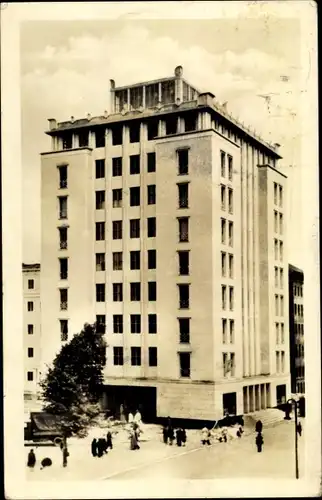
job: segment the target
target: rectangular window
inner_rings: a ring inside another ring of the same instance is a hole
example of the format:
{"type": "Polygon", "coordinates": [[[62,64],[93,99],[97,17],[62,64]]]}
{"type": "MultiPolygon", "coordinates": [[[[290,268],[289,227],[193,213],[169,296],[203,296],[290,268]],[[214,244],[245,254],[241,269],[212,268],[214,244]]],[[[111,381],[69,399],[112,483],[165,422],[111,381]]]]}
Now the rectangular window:
{"type": "Polygon", "coordinates": [[[188,242],[189,240],[189,221],[188,217],[181,217],[183,218],[178,218],[179,226],[179,242],[188,242]]]}
{"type": "Polygon", "coordinates": [[[179,263],[179,275],[189,275],[189,251],[178,251],[179,263]]]}
{"type": "Polygon", "coordinates": [[[280,352],[278,351],[276,351],[276,373],[280,373],[280,352]]]}
{"type": "Polygon", "coordinates": [[[118,208],[122,207],[122,189],[113,189],[112,192],[112,198],[113,208],[118,208]]]}
{"type": "Polygon", "coordinates": [[[227,287],[224,285],[223,284],[221,288],[222,290],[222,310],[226,310],[227,302],[227,287]]]}
{"type": "Polygon", "coordinates": [[[149,314],[148,317],[148,328],[149,334],[156,334],[157,332],[157,315],[155,314],[149,314]]]}
{"type": "Polygon", "coordinates": [[[123,269],[123,263],[122,252],[113,252],[113,270],[119,271],[123,269]]]}
{"type": "Polygon", "coordinates": [[[122,220],[120,221],[113,221],[112,224],[112,228],[113,238],[114,240],[118,239],[122,239],[122,220]]]}
{"type": "Polygon", "coordinates": [[[178,318],[179,326],[179,339],[180,343],[190,343],[190,318],[178,318]]]}
{"type": "Polygon", "coordinates": [[[232,247],[233,247],[233,222],[229,221],[228,224],[228,238],[229,246],[232,247]]]}
{"type": "Polygon", "coordinates": [[[276,183],[274,181],[274,205],[278,205],[278,187],[276,183]]]}
{"type": "Polygon", "coordinates": [[[113,333],[118,334],[123,334],[123,315],[116,314],[118,315],[113,315],[113,333]]]}
{"type": "Polygon", "coordinates": [[[140,219],[131,219],[130,222],[130,238],[139,238],[140,236],[140,219]]]}
{"type": "Polygon", "coordinates": [[[103,159],[99,160],[96,160],[95,163],[95,167],[96,179],[105,178],[105,160],[103,159]]]}
{"type": "Polygon", "coordinates": [[[60,220],[65,219],[67,219],[68,216],[67,211],[67,196],[63,196],[65,197],[58,197],[59,203],[59,218],[60,220]]]}
{"type": "Polygon", "coordinates": [[[226,161],[226,156],[225,152],[221,151],[220,153],[221,159],[221,177],[224,178],[225,178],[226,174],[226,167],[225,163],[226,161]]]}
{"type": "Polygon", "coordinates": [[[131,187],[130,190],[130,206],[139,206],[140,204],[140,187],[131,187]]]}
{"type": "Polygon", "coordinates": [[[281,323],[281,344],[284,344],[285,343],[284,328],[284,323],[281,323]]]}
{"type": "Polygon", "coordinates": [[[234,289],[233,287],[229,287],[229,308],[232,312],[234,308],[234,289]]]}
{"type": "Polygon", "coordinates": [[[281,294],[280,299],[280,316],[283,316],[284,314],[284,298],[281,294]]]}
{"type": "Polygon", "coordinates": [[[172,135],[177,133],[177,129],[178,121],[176,116],[169,116],[169,117],[165,119],[166,136],[167,135],[172,135]]]}
{"type": "Polygon", "coordinates": [[[226,186],[222,185],[221,186],[221,208],[224,212],[226,209],[226,186]]]}
{"type": "Polygon", "coordinates": [[[28,301],[27,306],[28,312],[32,312],[34,309],[34,305],[33,301],[28,301]]]}
{"type": "Polygon", "coordinates": [[[277,295],[275,295],[275,315],[278,316],[279,316],[279,296],[277,295]]]}
{"type": "Polygon", "coordinates": [[[139,270],[140,268],[140,251],[130,251],[130,269],[133,270],[139,270]]]}
{"type": "Polygon", "coordinates": [[[156,282],[148,282],[148,300],[151,301],[156,301],[157,299],[157,286],[156,282]]]}
{"type": "Polygon", "coordinates": [[[116,302],[122,302],[123,300],[123,283],[113,283],[113,301],[116,302]]]}
{"type": "Polygon", "coordinates": [[[98,210],[105,209],[105,191],[96,191],[96,209],[98,210]]]}
{"type": "Polygon", "coordinates": [[[234,328],[235,324],[234,320],[229,320],[230,332],[229,330],[230,338],[230,343],[233,344],[234,342],[234,328]]]}
{"type": "Polygon", "coordinates": [[[34,357],[34,352],[33,348],[29,347],[28,350],[28,357],[30,358],[34,357]]]}
{"type": "Polygon", "coordinates": [[[149,347],[149,366],[154,367],[158,366],[157,365],[157,347],[149,347]]]}
{"type": "Polygon", "coordinates": [[[28,329],[28,334],[31,335],[34,333],[34,325],[32,324],[28,324],[27,331],[28,329]]]}
{"type": "Polygon", "coordinates": [[[139,174],[140,172],[140,155],[130,155],[130,174],[132,175],[139,174]]]}
{"type": "Polygon", "coordinates": [[[222,342],[223,344],[227,343],[227,320],[228,319],[224,318],[222,320],[222,342]]]}
{"type": "Polygon", "coordinates": [[[105,147],[105,128],[99,128],[99,129],[95,131],[95,147],[98,148],[105,147]]]}
{"type": "Polygon", "coordinates": [[[130,143],[135,143],[140,142],[140,123],[132,123],[130,127],[129,128],[129,133],[130,143]]]}
{"type": "Polygon", "coordinates": [[[279,206],[282,207],[283,207],[283,187],[281,186],[279,186],[279,206]]]}
{"type": "Polygon", "coordinates": [[[283,235],[283,214],[280,213],[279,216],[279,231],[280,235],[283,235]]]}
{"type": "Polygon", "coordinates": [[[233,190],[228,188],[228,210],[230,214],[233,214],[233,190]]]}
{"type": "Polygon", "coordinates": [[[150,249],[152,250],[148,250],[148,269],[156,269],[157,266],[156,261],[156,250],[150,249]]]}
{"type": "Polygon", "coordinates": [[[70,149],[72,149],[72,136],[71,134],[67,134],[63,136],[63,150],[70,149]]]}
{"type": "Polygon", "coordinates": [[[234,277],[234,259],[232,254],[229,254],[229,278],[233,279],[234,277]]]}
{"type": "Polygon", "coordinates": [[[68,245],[68,228],[66,227],[62,227],[58,228],[59,232],[59,247],[62,251],[62,249],[67,249],[68,245]]]}
{"type": "Polygon", "coordinates": [[[283,256],[283,243],[281,240],[279,243],[279,255],[280,253],[279,257],[281,262],[282,262],[284,257],[283,256]]]}
{"type": "Polygon", "coordinates": [[[105,302],[105,284],[96,284],[96,302],[105,302]]]}
{"type": "Polygon", "coordinates": [[[63,165],[63,166],[58,167],[59,173],[59,187],[60,189],[67,188],[68,186],[68,176],[67,178],[68,169],[67,165],[63,165]]]}
{"type": "Polygon", "coordinates": [[[275,285],[276,289],[278,286],[278,281],[279,283],[278,276],[278,267],[274,267],[274,271],[275,285]]]}
{"type": "Polygon", "coordinates": [[[222,244],[226,244],[226,219],[221,218],[221,242],[222,244]]]}
{"type": "Polygon", "coordinates": [[[190,378],[191,373],[190,358],[190,353],[180,352],[182,353],[179,353],[180,375],[181,378],[190,378]]]}
{"type": "Polygon", "coordinates": [[[28,371],[27,374],[27,380],[29,381],[33,381],[33,373],[32,371],[28,371]]]}
{"type": "Polygon", "coordinates": [[[149,152],[151,153],[147,153],[147,172],[150,173],[155,172],[156,170],[156,156],[155,152],[149,152]]]}
{"type": "Polygon", "coordinates": [[[137,314],[132,314],[130,315],[131,333],[136,334],[142,333],[141,332],[141,315],[137,314]]]}
{"type": "Polygon", "coordinates": [[[147,199],[148,205],[152,205],[156,203],[156,186],[154,185],[148,185],[147,188],[147,199]]]}
{"type": "Polygon", "coordinates": [[[133,283],[130,283],[130,295],[131,301],[140,301],[141,299],[141,283],[137,282],[133,283]]]}
{"type": "Polygon", "coordinates": [[[66,341],[68,340],[68,320],[59,320],[60,322],[60,327],[61,341],[65,342],[66,341]]]}
{"type": "Polygon", "coordinates": [[[281,372],[284,373],[285,371],[285,352],[283,351],[281,351],[281,372]]]}
{"type": "Polygon", "coordinates": [[[59,259],[60,267],[60,279],[63,280],[68,279],[68,259],[66,258],[61,258],[59,259]]]}
{"type": "Polygon", "coordinates": [[[96,315],[96,327],[98,332],[104,334],[106,333],[106,316],[104,315],[96,315]]]}
{"type": "Polygon", "coordinates": [[[148,218],[147,219],[147,227],[148,237],[156,237],[156,218],[154,217],[150,217],[148,218]]]}
{"type": "Polygon", "coordinates": [[[134,366],[141,366],[141,347],[131,347],[131,365],[134,366]]]}
{"type": "Polygon", "coordinates": [[[60,294],[60,310],[67,310],[68,308],[68,289],[64,288],[59,290],[60,294]]]}
{"type": "Polygon", "coordinates": [[[278,322],[276,322],[275,325],[275,330],[276,340],[276,344],[279,344],[280,340],[280,326],[278,322]]]}
{"type": "Polygon", "coordinates": [[[233,157],[228,155],[228,177],[229,181],[232,181],[233,179],[233,157]]]}
{"type": "Polygon", "coordinates": [[[148,140],[150,141],[155,139],[158,135],[158,120],[153,120],[153,119],[149,121],[147,126],[148,130],[148,140]]]}
{"type": "Polygon", "coordinates": [[[283,289],[284,285],[284,273],[282,268],[280,268],[280,288],[283,289]]]}
{"type": "Polygon", "coordinates": [[[228,354],[229,353],[223,353],[223,376],[226,377],[229,371],[228,354]]]}
{"type": "Polygon", "coordinates": [[[96,222],[96,241],[104,241],[105,239],[105,222],[96,222]]]}
{"type": "Polygon", "coordinates": [[[84,131],[79,133],[79,147],[87,147],[88,145],[89,133],[88,131],[84,131]]]}
{"type": "Polygon", "coordinates": [[[278,240],[276,239],[274,239],[274,258],[277,262],[278,258],[278,248],[279,250],[278,244],[278,240]]]}
{"type": "Polygon", "coordinates": [[[234,377],[235,375],[235,353],[231,353],[230,356],[230,362],[231,376],[234,377]]]}
{"type": "Polygon", "coordinates": [[[189,206],[189,183],[179,183],[181,184],[177,184],[178,188],[178,200],[179,208],[188,208],[189,206]]]}
{"type": "Polygon", "coordinates": [[[179,308],[182,309],[188,309],[190,306],[190,295],[189,284],[180,284],[178,285],[179,293],[179,308]]]}
{"type": "Polygon", "coordinates": [[[274,211],[274,232],[277,233],[278,233],[278,212],[276,211],[274,211]]]}
{"type": "Polygon", "coordinates": [[[122,157],[116,157],[112,158],[112,175],[113,177],[122,176],[122,157]]]}
{"type": "Polygon", "coordinates": [[[28,282],[28,289],[34,289],[34,281],[33,279],[29,279],[28,282]]]}
{"type": "Polygon", "coordinates": [[[187,149],[181,149],[183,150],[178,150],[178,174],[181,175],[188,175],[189,171],[189,150],[187,149]]]}
{"type": "Polygon", "coordinates": [[[117,346],[118,347],[113,347],[113,362],[115,366],[123,366],[124,362],[123,355],[123,347],[117,346]]]}
{"type": "Polygon", "coordinates": [[[221,273],[222,277],[225,277],[226,275],[226,260],[227,256],[225,252],[221,252],[221,273]]]}
{"type": "Polygon", "coordinates": [[[114,126],[112,129],[112,145],[122,145],[123,141],[123,129],[122,125],[118,125],[120,126],[114,126]]]}

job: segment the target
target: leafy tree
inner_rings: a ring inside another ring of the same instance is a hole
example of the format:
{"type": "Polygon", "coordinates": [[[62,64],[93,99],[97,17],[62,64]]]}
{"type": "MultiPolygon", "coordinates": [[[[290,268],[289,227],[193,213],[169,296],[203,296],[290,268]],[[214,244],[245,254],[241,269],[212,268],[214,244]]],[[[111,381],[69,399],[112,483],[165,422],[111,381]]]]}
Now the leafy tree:
{"type": "Polygon", "coordinates": [[[63,451],[67,449],[67,438],[73,435],[86,436],[88,427],[93,424],[100,411],[99,401],[103,384],[103,370],[106,360],[106,344],[99,324],[92,325],[85,324],[81,332],[73,337],[70,341],[63,346],[53,361],[53,365],[49,368],[45,379],[40,383],[42,390],[42,395],[44,403],[44,411],[59,416],[59,424],[63,439],[63,451]]]}

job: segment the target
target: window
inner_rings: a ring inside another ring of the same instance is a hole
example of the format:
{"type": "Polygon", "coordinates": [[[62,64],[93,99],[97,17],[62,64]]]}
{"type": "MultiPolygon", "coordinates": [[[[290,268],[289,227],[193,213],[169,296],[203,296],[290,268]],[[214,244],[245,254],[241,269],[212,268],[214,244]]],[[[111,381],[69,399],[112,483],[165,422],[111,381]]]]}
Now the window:
{"type": "Polygon", "coordinates": [[[143,87],[135,87],[130,89],[130,109],[136,109],[140,108],[143,104],[143,87]]]}
{"type": "Polygon", "coordinates": [[[188,191],[189,183],[179,183],[181,184],[177,184],[178,188],[178,198],[179,208],[188,208],[189,206],[189,195],[188,191]]]}
{"type": "Polygon", "coordinates": [[[279,253],[281,255],[279,255],[281,263],[283,260],[283,243],[281,240],[279,243],[279,253]]]}
{"type": "Polygon", "coordinates": [[[157,365],[157,347],[149,347],[149,366],[154,367],[158,366],[157,365]]]}
{"type": "Polygon", "coordinates": [[[167,104],[176,102],[175,101],[175,81],[173,80],[161,82],[161,96],[162,96],[161,100],[162,104],[167,104]]]}
{"type": "Polygon", "coordinates": [[[177,133],[177,123],[178,121],[176,116],[170,116],[165,119],[166,136],[167,135],[172,135],[177,133]]]}
{"type": "Polygon", "coordinates": [[[122,189],[113,189],[112,192],[112,198],[113,208],[118,208],[122,207],[122,189]]]}
{"type": "Polygon", "coordinates": [[[233,158],[230,156],[228,156],[228,177],[229,181],[232,181],[233,179],[233,158]]]}
{"type": "Polygon", "coordinates": [[[223,376],[226,377],[228,372],[230,371],[229,368],[229,366],[228,353],[223,353],[223,376]]]}
{"type": "Polygon", "coordinates": [[[113,361],[114,365],[119,366],[123,366],[124,362],[123,355],[123,347],[113,347],[113,361]]]}
{"type": "Polygon", "coordinates": [[[221,186],[221,208],[224,212],[226,209],[226,186],[222,185],[221,186]]]}
{"type": "Polygon", "coordinates": [[[103,128],[99,128],[99,129],[95,131],[95,146],[96,148],[105,147],[105,129],[103,128]]]}
{"type": "Polygon", "coordinates": [[[190,318],[178,318],[179,326],[179,339],[180,343],[190,343],[190,318]]]}
{"type": "Polygon", "coordinates": [[[190,378],[191,369],[190,364],[190,353],[184,353],[179,353],[180,373],[180,377],[183,378],[190,378]]]}
{"type": "Polygon", "coordinates": [[[130,238],[139,238],[140,236],[140,219],[131,219],[130,222],[130,238]]]}
{"type": "Polygon", "coordinates": [[[227,287],[224,285],[222,285],[222,310],[226,310],[227,300],[227,287]]]}
{"type": "Polygon", "coordinates": [[[226,161],[226,156],[225,152],[221,151],[220,153],[221,159],[221,177],[224,178],[225,178],[226,174],[225,169],[226,171],[226,167],[225,163],[226,161]]]}
{"type": "Polygon", "coordinates": [[[280,268],[280,288],[283,289],[284,285],[284,273],[282,268],[280,268]]]}
{"type": "Polygon", "coordinates": [[[140,155],[130,155],[130,174],[132,175],[141,173],[140,172],[140,155]]]}
{"type": "Polygon", "coordinates": [[[233,287],[229,287],[229,309],[232,311],[234,308],[234,289],[233,287]]]}
{"type": "Polygon", "coordinates": [[[154,217],[149,217],[151,218],[147,218],[147,227],[148,237],[156,237],[156,218],[154,217]]]}
{"type": "Polygon", "coordinates": [[[148,123],[148,140],[154,140],[158,135],[158,120],[150,120],[148,123]]]}
{"type": "Polygon", "coordinates": [[[149,152],[151,153],[147,153],[147,169],[148,173],[155,172],[156,170],[156,154],[153,152],[149,152]]]}
{"type": "Polygon", "coordinates": [[[122,239],[122,220],[120,221],[113,221],[112,223],[112,227],[113,239],[122,239]]]}
{"type": "Polygon", "coordinates": [[[121,283],[113,283],[113,301],[116,302],[116,301],[121,302],[123,301],[123,284],[121,283]]]}
{"type": "Polygon", "coordinates": [[[276,211],[274,211],[274,232],[277,233],[278,233],[278,212],[276,211]]]}
{"type": "Polygon", "coordinates": [[[231,215],[233,212],[233,190],[228,188],[228,210],[231,215]]]}
{"type": "Polygon", "coordinates": [[[226,244],[226,219],[221,218],[221,242],[222,244],[226,244]]]}
{"type": "Polygon", "coordinates": [[[284,328],[284,323],[281,323],[281,344],[284,344],[285,343],[284,328]]]}
{"type": "Polygon", "coordinates": [[[232,247],[233,247],[233,222],[229,221],[228,224],[228,236],[229,246],[232,247]]]}
{"type": "Polygon", "coordinates": [[[59,320],[60,322],[60,327],[61,341],[67,341],[68,339],[68,320],[59,320]]]}
{"type": "Polygon", "coordinates": [[[135,143],[140,142],[140,123],[133,123],[129,128],[129,133],[130,143],[135,143]]]}
{"type": "Polygon", "coordinates": [[[67,249],[68,245],[68,228],[66,227],[60,227],[59,229],[58,227],[59,235],[59,247],[62,251],[62,249],[67,249]]]}
{"type": "Polygon", "coordinates": [[[278,286],[278,268],[276,267],[274,267],[274,270],[275,284],[276,289],[278,286]]]}
{"type": "Polygon", "coordinates": [[[112,144],[115,145],[121,145],[123,141],[123,128],[120,124],[119,126],[114,126],[112,129],[112,144]]]}
{"type": "Polygon", "coordinates": [[[29,359],[30,358],[34,357],[34,349],[30,347],[28,347],[28,352],[27,350],[28,354],[29,359]]]}
{"type": "Polygon", "coordinates": [[[141,348],[139,347],[131,347],[131,365],[134,366],[141,366],[141,348]]]}
{"type": "Polygon", "coordinates": [[[274,239],[274,258],[277,262],[278,258],[278,240],[276,239],[274,239]]]}
{"type": "Polygon", "coordinates": [[[229,254],[229,278],[233,279],[234,275],[234,262],[233,255],[231,254],[229,254]]]}
{"type": "Polygon", "coordinates": [[[179,224],[179,242],[188,242],[189,240],[189,221],[188,217],[184,217],[182,218],[178,218],[179,224]]]}
{"type": "Polygon", "coordinates": [[[279,216],[279,232],[281,236],[283,233],[283,214],[280,213],[279,216]]]}
{"type": "Polygon", "coordinates": [[[234,342],[234,327],[235,325],[234,320],[229,320],[229,324],[230,328],[229,332],[230,336],[230,343],[233,344],[234,342]]]}
{"type": "Polygon", "coordinates": [[[276,183],[274,183],[274,204],[277,205],[278,205],[278,187],[276,183]]]}
{"type": "Polygon", "coordinates": [[[96,241],[101,241],[105,240],[105,222],[96,222],[96,241]]]}
{"type": "Polygon", "coordinates": [[[276,373],[280,373],[280,352],[278,351],[276,351],[276,373]]]}
{"type": "Polygon", "coordinates": [[[277,295],[275,295],[275,315],[278,316],[279,316],[279,296],[277,295]]]}
{"type": "Polygon", "coordinates": [[[113,270],[117,270],[115,271],[121,270],[123,269],[123,265],[122,252],[113,252],[113,270]]]}
{"type": "Polygon", "coordinates": [[[189,286],[191,285],[187,284],[180,284],[178,285],[179,293],[179,308],[182,309],[188,309],[190,306],[190,296],[189,291],[190,293],[189,286]]]}
{"type": "Polygon", "coordinates": [[[137,314],[132,314],[130,315],[131,329],[131,333],[136,334],[142,333],[141,332],[141,315],[137,314]]]}
{"type": "Polygon", "coordinates": [[[281,294],[280,299],[280,316],[283,316],[284,314],[284,298],[281,294]]]}
{"type": "Polygon", "coordinates": [[[68,277],[68,259],[66,258],[61,258],[60,260],[59,258],[60,266],[60,279],[63,280],[67,279],[68,277]]]}
{"type": "Polygon", "coordinates": [[[119,334],[123,334],[123,316],[118,314],[117,315],[113,315],[113,333],[119,334]]]}
{"type": "Polygon", "coordinates": [[[27,306],[28,312],[32,312],[34,309],[34,305],[33,301],[28,301],[27,306]]]}
{"type": "Polygon", "coordinates": [[[27,374],[27,380],[29,381],[33,381],[33,373],[32,371],[28,371],[27,374]]]}
{"type": "Polygon", "coordinates": [[[59,290],[60,294],[60,310],[67,310],[68,308],[68,289],[64,288],[59,290]]]}
{"type": "Polygon", "coordinates": [[[68,170],[67,169],[67,165],[63,165],[63,166],[58,167],[59,173],[59,187],[60,189],[67,188],[68,186],[68,179],[67,174],[68,170]]]}
{"type": "Polygon", "coordinates": [[[221,252],[221,273],[222,277],[225,277],[226,275],[226,258],[227,256],[225,252],[221,252]]]}
{"type": "Polygon", "coordinates": [[[27,330],[29,335],[32,335],[34,332],[34,325],[32,324],[28,324],[27,330]]]}
{"type": "Polygon", "coordinates": [[[28,289],[33,289],[34,287],[34,281],[33,279],[29,279],[28,282],[28,289]]]}
{"type": "Polygon", "coordinates": [[[179,275],[189,275],[189,251],[180,251],[178,252],[179,262],[179,275]]]}
{"type": "Polygon", "coordinates": [[[139,206],[140,204],[140,187],[131,187],[130,190],[130,206],[139,206]]]}
{"type": "Polygon", "coordinates": [[[118,176],[122,176],[122,157],[115,157],[113,158],[112,159],[112,176],[114,177],[118,176]]]}
{"type": "Polygon", "coordinates": [[[151,301],[156,301],[157,299],[157,287],[156,282],[148,282],[148,300],[151,301]]]}
{"type": "Polygon", "coordinates": [[[157,332],[157,315],[155,314],[149,314],[148,317],[148,330],[149,334],[156,334],[157,332]]]}
{"type": "Polygon", "coordinates": [[[105,191],[96,191],[96,209],[98,210],[105,209],[105,191]]]}
{"type": "Polygon", "coordinates": [[[130,269],[132,270],[136,270],[140,269],[140,251],[131,251],[130,254],[130,269]]]}
{"type": "Polygon", "coordinates": [[[279,206],[282,207],[283,207],[283,187],[281,186],[279,186],[279,206]]]}
{"type": "Polygon", "coordinates": [[[65,197],[60,197],[58,198],[59,202],[59,218],[60,220],[65,219],[67,219],[67,196],[63,196],[65,197]]]}
{"type": "Polygon", "coordinates": [[[235,374],[235,353],[231,353],[230,356],[230,360],[231,376],[233,376],[234,378],[235,374]]]}
{"type": "Polygon", "coordinates": [[[96,319],[97,331],[104,334],[106,331],[106,316],[104,315],[96,315],[96,319]]]}
{"type": "Polygon", "coordinates": [[[138,282],[134,282],[136,283],[130,283],[130,295],[131,301],[140,301],[141,299],[141,284],[138,282]]]}
{"type": "Polygon", "coordinates": [[[103,159],[99,160],[96,160],[95,163],[96,179],[104,178],[105,176],[105,160],[103,159]]]}
{"type": "Polygon", "coordinates": [[[156,186],[154,185],[148,185],[147,188],[147,199],[148,205],[152,205],[156,203],[156,186]]]}
{"type": "Polygon", "coordinates": [[[96,284],[96,302],[105,302],[105,284],[96,284]]]}
{"type": "Polygon", "coordinates": [[[189,162],[189,150],[187,149],[181,149],[183,150],[178,150],[178,174],[181,175],[186,175],[188,174],[189,162]]]}
{"type": "Polygon", "coordinates": [[[79,147],[87,147],[88,145],[89,133],[88,131],[84,131],[79,133],[79,147]]]}
{"type": "Polygon", "coordinates": [[[275,330],[276,340],[276,344],[279,344],[280,340],[280,326],[278,322],[276,322],[275,325],[275,330]]]}
{"type": "Polygon", "coordinates": [[[64,150],[68,149],[72,149],[72,136],[71,134],[67,134],[62,137],[63,141],[63,148],[64,150]]]}
{"type": "Polygon", "coordinates": [[[156,269],[157,265],[156,264],[156,250],[148,250],[148,269],[156,269]]]}

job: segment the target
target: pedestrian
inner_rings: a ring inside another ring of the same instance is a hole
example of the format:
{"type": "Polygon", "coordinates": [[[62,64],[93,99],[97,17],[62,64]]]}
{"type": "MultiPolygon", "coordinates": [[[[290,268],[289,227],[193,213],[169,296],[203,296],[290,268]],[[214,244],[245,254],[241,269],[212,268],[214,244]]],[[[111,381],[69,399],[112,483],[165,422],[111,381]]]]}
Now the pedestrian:
{"type": "Polygon", "coordinates": [[[170,425],[169,427],[168,425],[167,432],[168,436],[169,444],[170,445],[172,446],[174,438],[175,438],[174,434],[174,430],[171,424],[170,425]]]}
{"type": "Polygon", "coordinates": [[[92,456],[95,457],[97,456],[97,441],[95,437],[92,441],[91,446],[91,448],[92,456]]]}
{"type": "Polygon", "coordinates": [[[120,406],[120,420],[122,423],[126,422],[125,414],[124,410],[124,406],[122,403],[120,406]]]}
{"type": "Polygon", "coordinates": [[[256,442],[257,450],[258,452],[262,452],[262,447],[264,442],[263,437],[261,433],[262,432],[258,432],[257,436],[256,437],[256,442]]]}
{"type": "Polygon", "coordinates": [[[132,424],[134,419],[133,414],[132,412],[129,412],[128,417],[128,423],[131,424],[132,424]]]}
{"type": "Polygon", "coordinates": [[[223,442],[227,442],[227,436],[228,432],[226,428],[224,427],[222,430],[222,440],[223,442]]]}
{"type": "Polygon", "coordinates": [[[48,467],[52,465],[52,460],[48,457],[44,458],[41,462],[41,468],[40,468],[41,470],[46,467],[48,467]]]}
{"type": "Polygon", "coordinates": [[[238,429],[236,433],[236,436],[239,438],[241,438],[241,433],[239,429],[238,429]]]}
{"type": "Polygon", "coordinates": [[[142,421],[142,417],[140,411],[137,409],[135,413],[134,418],[133,417],[134,422],[138,424],[138,426],[141,426],[142,421]]]}
{"type": "Polygon", "coordinates": [[[64,446],[63,451],[63,467],[66,467],[67,465],[67,458],[69,457],[69,453],[66,446],[65,448],[64,446]]]}
{"type": "Polygon", "coordinates": [[[244,433],[243,427],[241,426],[239,426],[239,431],[241,435],[244,433]]]}
{"type": "Polygon", "coordinates": [[[255,430],[257,433],[261,433],[263,428],[263,425],[261,421],[259,419],[256,423],[255,428],[255,430]]]}
{"type": "Polygon", "coordinates": [[[179,427],[176,431],[176,442],[177,446],[181,447],[182,443],[182,435],[181,430],[179,427]]]}
{"type": "Polygon", "coordinates": [[[211,444],[210,439],[210,432],[208,428],[206,427],[204,427],[201,432],[202,439],[201,440],[202,445],[206,445],[205,444],[209,445],[211,444]]]}
{"type": "Polygon", "coordinates": [[[302,433],[302,427],[301,422],[298,422],[297,427],[297,431],[300,437],[301,437],[302,433]]]}
{"type": "Polygon", "coordinates": [[[110,430],[108,430],[106,438],[107,449],[113,449],[112,438],[112,434],[110,430]]]}
{"type": "Polygon", "coordinates": [[[99,458],[103,456],[103,455],[104,449],[103,451],[104,446],[102,442],[102,440],[100,437],[97,442],[97,455],[99,458]]]}
{"type": "Polygon", "coordinates": [[[181,433],[182,445],[185,446],[186,444],[187,438],[185,429],[181,428],[180,431],[181,429],[181,433]]]}
{"type": "Polygon", "coordinates": [[[36,457],[34,452],[33,449],[31,449],[28,454],[27,465],[30,469],[30,470],[34,470],[34,469],[36,462],[36,457]]]}
{"type": "Polygon", "coordinates": [[[168,442],[168,429],[165,425],[163,428],[163,440],[164,444],[167,444],[168,442]]]}
{"type": "Polygon", "coordinates": [[[130,450],[136,450],[140,449],[140,447],[138,443],[138,438],[137,431],[133,426],[130,431],[130,450]]]}

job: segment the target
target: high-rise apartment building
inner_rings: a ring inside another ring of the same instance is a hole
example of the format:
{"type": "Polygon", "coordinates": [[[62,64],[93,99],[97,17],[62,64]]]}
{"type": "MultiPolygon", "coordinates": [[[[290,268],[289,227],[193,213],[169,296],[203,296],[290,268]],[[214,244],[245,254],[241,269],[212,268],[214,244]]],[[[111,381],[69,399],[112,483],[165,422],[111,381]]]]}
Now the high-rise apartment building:
{"type": "Polygon", "coordinates": [[[275,405],[289,393],[288,301],[285,210],[286,202],[286,178],[278,169],[278,145],[272,146],[234,120],[223,107],[218,106],[210,92],[201,93],[186,81],[179,65],[173,77],[117,88],[111,80],[110,112],[100,116],[58,123],[50,118],[48,134],[52,139],[52,150],[42,153],[42,299],[43,362],[51,362],[60,345],[81,329],[84,323],[98,321],[106,332],[107,350],[105,404],[111,407],[124,403],[133,407],[141,404],[144,414],[202,419],[222,418],[224,412],[241,414],[275,405]],[[277,324],[282,335],[277,337],[277,324]]]}
{"type": "Polygon", "coordinates": [[[288,266],[289,280],[289,320],[290,326],[289,330],[290,338],[290,363],[291,385],[292,393],[303,394],[305,393],[305,374],[304,351],[304,311],[303,307],[304,301],[303,295],[304,277],[303,271],[291,265],[288,266]]]}

